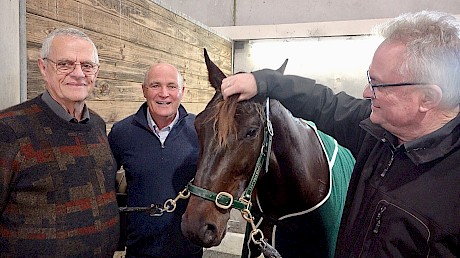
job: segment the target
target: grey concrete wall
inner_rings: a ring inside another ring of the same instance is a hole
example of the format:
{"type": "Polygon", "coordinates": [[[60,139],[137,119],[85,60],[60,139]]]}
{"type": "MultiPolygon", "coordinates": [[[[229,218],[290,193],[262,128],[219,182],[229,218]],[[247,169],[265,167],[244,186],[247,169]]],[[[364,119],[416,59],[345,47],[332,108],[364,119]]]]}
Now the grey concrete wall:
{"type": "Polygon", "coordinates": [[[210,27],[216,27],[229,26],[234,25],[233,17],[234,15],[234,0],[152,0],[158,3],[165,7],[168,7],[172,9],[177,12],[181,12],[206,25],[210,27]]]}
{"type": "Polygon", "coordinates": [[[1,44],[0,59],[0,87],[1,91],[0,96],[0,110],[18,103],[21,101],[21,68],[21,54],[20,9],[21,1],[15,0],[0,0],[0,40],[1,44]]]}
{"type": "Polygon", "coordinates": [[[405,12],[413,12],[428,9],[449,12],[455,14],[460,14],[460,0],[376,0],[372,1],[362,0],[329,0],[327,1],[319,0],[208,0],[160,0],[161,4],[182,12],[211,27],[259,25],[266,25],[334,21],[377,19],[391,18],[405,12]]]}

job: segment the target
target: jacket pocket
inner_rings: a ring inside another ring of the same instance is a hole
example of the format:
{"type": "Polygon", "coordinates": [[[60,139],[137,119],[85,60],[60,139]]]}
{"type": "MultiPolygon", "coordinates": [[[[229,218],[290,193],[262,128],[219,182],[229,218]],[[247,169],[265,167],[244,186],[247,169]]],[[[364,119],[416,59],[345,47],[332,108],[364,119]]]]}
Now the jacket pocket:
{"type": "Polygon", "coordinates": [[[380,200],[377,204],[368,227],[360,257],[365,257],[369,256],[378,257],[430,257],[430,249],[429,244],[431,233],[427,223],[425,219],[414,212],[405,208],[400,205],[384,200],[380,200]]]}

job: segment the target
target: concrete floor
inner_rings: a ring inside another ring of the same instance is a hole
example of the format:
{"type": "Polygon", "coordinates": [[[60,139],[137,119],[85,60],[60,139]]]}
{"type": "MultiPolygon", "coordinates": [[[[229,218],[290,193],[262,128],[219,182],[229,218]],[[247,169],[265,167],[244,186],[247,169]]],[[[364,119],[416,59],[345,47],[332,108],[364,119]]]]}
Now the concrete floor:
{"type": "MultiPolygon", "coordinates": [[[[245,227],[246,227],[246,222],[242,218],[240,212],[236,210],[232,210],[230,214],[230,219],[228,223],[228,226],[226,235],[219,246],[210,248],[206,248],[204,251],[203,258],[237,258],[241,257],[241,252],[243,244],[245,227]]],[[[124,258],[125,252],[116,252],[113,258],[124,258]]]]}
{"type": "Polygon", "coordinates": [[[237,258],[241,257],[241,255],[237,255],[225,253],[220,252],[211,250],[205,250],[203,256],[203,258],[237,258]]]}
{"type": "MultiPolygon", "coordinates": [[[[217,247],[205,248],[203,254],[203,258],[237,258],[241,257],[242,246],[244,235],[240,234],[232,233],[227,233],[221,244],[217,247]]],[[[113,258],[125,258],[125,252],[120,251],[116,252],[113,258]]]]}

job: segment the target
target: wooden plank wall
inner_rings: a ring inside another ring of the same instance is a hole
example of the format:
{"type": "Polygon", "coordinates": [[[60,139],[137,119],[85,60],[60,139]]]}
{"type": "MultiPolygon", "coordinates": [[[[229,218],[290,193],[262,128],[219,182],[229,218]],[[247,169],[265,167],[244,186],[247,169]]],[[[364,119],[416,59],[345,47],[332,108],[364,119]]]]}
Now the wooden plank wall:
{"type": "Polygon", "coordinates": [[[101,65],[96,87],[92,96],[87,102],[89,106],[103,117],[109,128],[116,122],[135,112],[144,101],[141,89],[144,74],[151,64],[161,61],[168,62],[176,66],[184,76],[186,87],[183,103],[189,112],[197,114],[203,109],[214,93],[208,82],[207,72],[203,56],[203,48],[207,49],[212,60],[227,74],[231,74],[232,60],[232,44],[230,40],[217,35],[205,27],[163,7],[149,0],[27,0],[26,19],[28,67],[28,99],[35,97],[43,91],[44,84],[37,66],[41,44],[44,37],[52,30],[59,27],[75,27],[85,32],[97,45],[101,65]]]}

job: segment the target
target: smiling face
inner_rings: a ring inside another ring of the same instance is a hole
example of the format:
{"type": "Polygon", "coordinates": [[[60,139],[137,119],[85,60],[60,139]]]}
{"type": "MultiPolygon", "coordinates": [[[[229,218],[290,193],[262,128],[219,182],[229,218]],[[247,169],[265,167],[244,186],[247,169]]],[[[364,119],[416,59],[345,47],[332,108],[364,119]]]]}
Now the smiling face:
{"type": "Polygon", "coordinates": [[[46,89],[55,100],[68,110],[74,110],[75,105],[84,103],[85,99],[89,96],[94,87],[98,71],[91,75],[83,73],[81,66],[77,64],[74,70],[67,74],[57,71],[55,62],[67,61],[79,63],[95,63],[93,49],[91,43],[84,39],[71,36],[56,36],[52,42],[49,54],[45,59],[39,59],[38,63],[40,71],[46,83],[46,89]]]}
{"type": "MultiPolygon", "coordinates": [[[[404,131],[411,130],[413,126],[418,124],[423,114],[419,112],[421,103],[423,96],[421,89],[421,85],[410,85],[412,86],[392,87],[381,87],[375,88],[375,99],[369,87],[366,87],[363,93],[363,97],[372,99],[372,111],[370,118],[373,123],[379,124],[387,130],[395,134],[404,134],[404,131]]],[[[369,74],[373,84],[400,83],[408,82],[407,78],[399,72],[405,53],[405,44],[398,42],[394,42],[388,41],[381,44],[376,51],[369,69],[369,74]]]]}
{"type": "Polygon", "coordinates": [[[142,86],[144,96],[146,99],[150,114],[157,125],[160,129],[166,126],[172,122],[176,114],[182,99],[184,89],[183,85],[179,85],[178,79],[178,71],[174,66],[165,63],[161,63],[152,66],[149,71],[142,86]]]}

